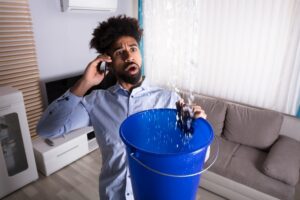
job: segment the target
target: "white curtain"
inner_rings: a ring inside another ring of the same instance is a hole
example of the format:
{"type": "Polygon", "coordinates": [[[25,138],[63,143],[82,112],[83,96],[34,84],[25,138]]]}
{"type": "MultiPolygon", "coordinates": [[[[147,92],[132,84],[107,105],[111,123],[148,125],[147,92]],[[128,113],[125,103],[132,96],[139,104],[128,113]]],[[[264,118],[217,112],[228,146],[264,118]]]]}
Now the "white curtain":
{"type": "Polygon", "coordinates": [[[295,115],[299,105],[300,98],[300,0],[162,0],[143,0],[144,49],[144,56],[145,76],[153,83],[167,87],[187,90],[249,104],[295,115]]]}

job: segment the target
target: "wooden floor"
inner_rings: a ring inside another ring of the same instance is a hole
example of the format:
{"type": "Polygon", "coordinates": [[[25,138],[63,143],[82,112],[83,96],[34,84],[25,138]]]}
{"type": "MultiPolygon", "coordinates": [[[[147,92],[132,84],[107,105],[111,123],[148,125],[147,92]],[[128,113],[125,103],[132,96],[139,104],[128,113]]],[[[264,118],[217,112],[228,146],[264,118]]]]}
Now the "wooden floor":
{"type": "MultiPolygon", "coordinates": [[[[1,200],[99,200],[98,189],[98,179],[101,163],[100,158],[100,154],[99,149],[94,151],[86,156],[76,161],[70,165],[51,175],[47,177],[39,173],[39,179],[7,196],[1,200]]],[[[205,190],[199,188],[197,200],[224,200],[224,199],[205,190]]]]}
{"type": "MultiPolygon", "coordinates": [[[[46,177],[39,173],[39,179],[36,181],[26,186],[3,198],[2,200],[99,200],[98,189],[98,179],[101,163],[100,158],[100,154],[99,149],[76,161],[70,165],[51,175],[46,177]]],[[[203,189],[199,188],[197,195],[197,200],[224,200],[226,199],[203,189]]],[[[296,200],[300,195],[300,189],[299,184],[296,193],[296,200]]]]}
{"type": "Polygon", "coordinates": [[[74,162],[70,165],[55,173],[47,177],[39,173],[39,179],[8,196],[2,200],[28,200],[26,199],[35,200],[95,200],[99,199],[98,190],[98,180],[100,168],[100,161],[99,150],[95,150],[95,151],[80,159],[74,162]]]}

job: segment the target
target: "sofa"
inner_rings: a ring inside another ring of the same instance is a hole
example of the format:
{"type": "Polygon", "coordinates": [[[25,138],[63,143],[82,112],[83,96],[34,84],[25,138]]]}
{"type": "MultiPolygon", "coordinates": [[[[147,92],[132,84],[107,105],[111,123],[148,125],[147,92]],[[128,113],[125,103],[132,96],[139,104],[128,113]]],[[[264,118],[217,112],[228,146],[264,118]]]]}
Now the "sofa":
{"type": "MultiPolygon", "coordinates": [[[[214,163],[201,177],[200,186],[206,189],[229,199],[234,199],[241,200],[245,199],[270,200],[278,199],[285,200],[294,200],[295,187],[299,180],[300,160],[300,119],[279,112],[247,105],[218,98],[197,94],[192,94],[193,98],[193,102],[201,106],[205,111],[207,115],[207,119],[210,123],[214,131],[216,143],[212,144],[219,146],[219,152],[212,146],[210,154],[212,156],[218,153],[218,157],[214,163]]],[[[192,95],[188,92],[183,92],[182,97],[187,101],[192,95]]]]}

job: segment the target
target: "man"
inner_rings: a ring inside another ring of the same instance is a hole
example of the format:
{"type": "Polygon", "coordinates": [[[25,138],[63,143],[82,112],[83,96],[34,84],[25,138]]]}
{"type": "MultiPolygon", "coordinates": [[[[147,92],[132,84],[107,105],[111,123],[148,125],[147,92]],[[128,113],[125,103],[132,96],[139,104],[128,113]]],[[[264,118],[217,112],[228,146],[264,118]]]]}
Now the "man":
{"type": "MultiPolygon", "coordinates": [[[[82,78],[69,90],[65,94],[50,105],[44,113],[38,124],[37,131],[44,138],[60,136],[72,130],[89,125],[93,125],[96,136],[102,155],[102,165],[99,183],[100,200],[114,200],[133,199],[129,171],[127,167],[125,146],[122,142],[119,136],[119,128],[124,119],[130,115],[140,111],[156,108],[176,108],[176,103],[180,98],[176,93],[156,87],[150,87],[141,74],[141,70],[142,60],[138,44],[142,36],[142,32],[136,19],[124,16],[113,17],[102,23],[94,30],[93,37],[91,41],[91,47],[96,49],[101,54],[89,63],[82,78]],[[87,96],[83,97],[88,90],[102,81],[107,72],[99,71],[98,65],[106,61],[110,72],[116,77],[117,83],[106,90],[95,90],[87,96]]],[[[193,106],[195,117],[206,117],[204,111],[198,106],[193,106]]]]}

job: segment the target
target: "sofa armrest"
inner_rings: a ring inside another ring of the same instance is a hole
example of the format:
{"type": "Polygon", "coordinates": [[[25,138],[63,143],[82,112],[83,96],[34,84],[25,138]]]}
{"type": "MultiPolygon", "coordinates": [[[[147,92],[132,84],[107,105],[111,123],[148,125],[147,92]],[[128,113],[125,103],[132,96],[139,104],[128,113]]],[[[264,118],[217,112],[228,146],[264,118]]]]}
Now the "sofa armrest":
{"type": "Polygon", "coordinates": [[[267,156],[265,161],[263,164],[263,173],[273,178],[281,181],[293,186],[297,184],[299,179],[300,161],[300,142],[285,136],[280,136],[276,143],[271,147],[270,151],[267,156]]]}

